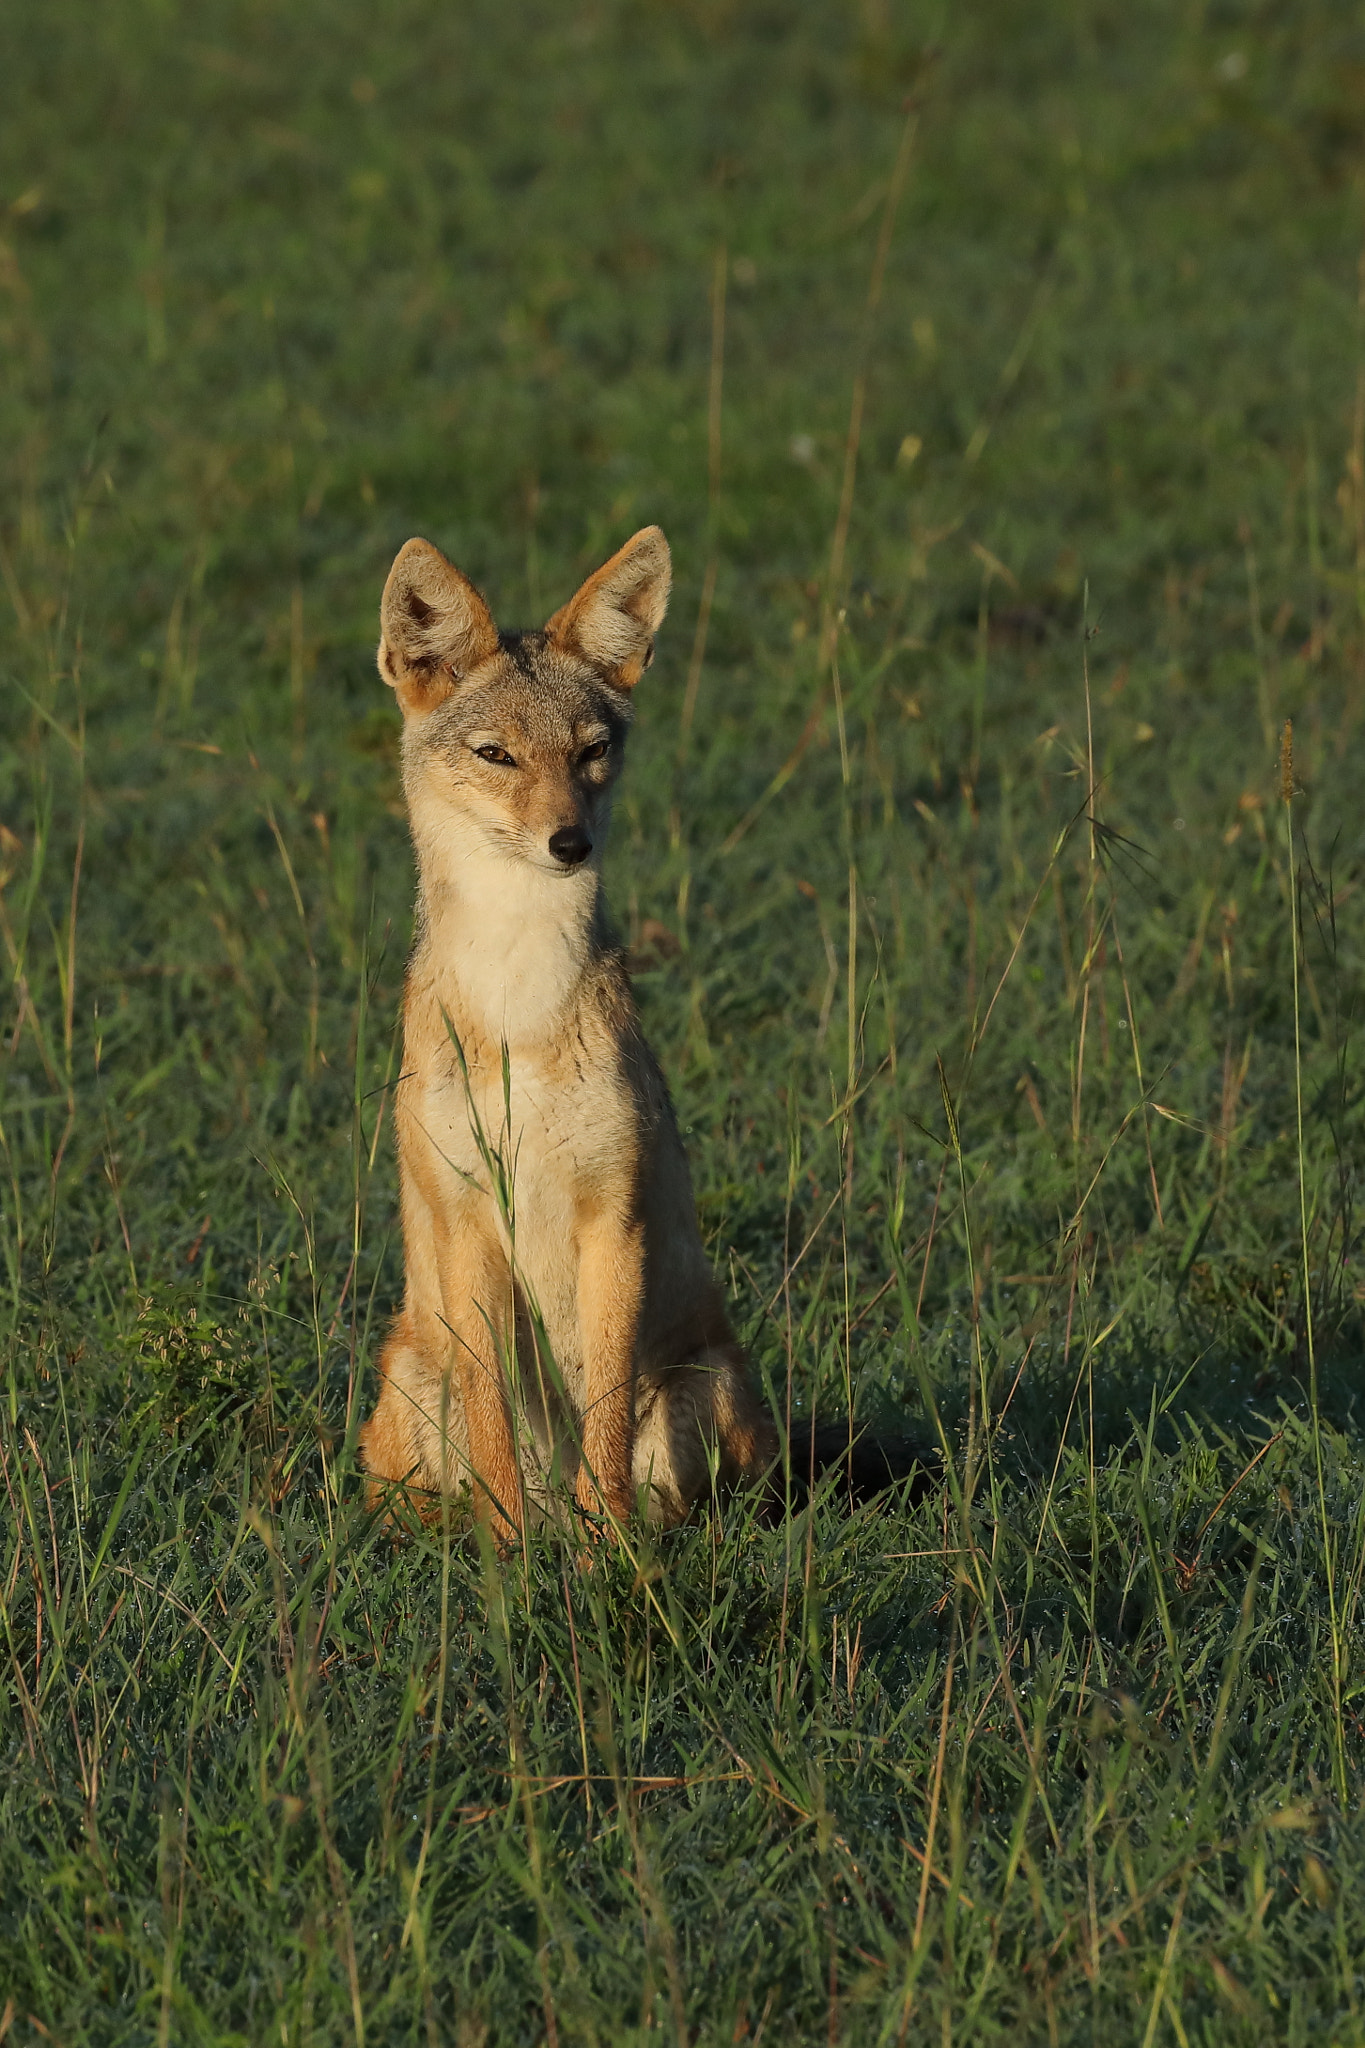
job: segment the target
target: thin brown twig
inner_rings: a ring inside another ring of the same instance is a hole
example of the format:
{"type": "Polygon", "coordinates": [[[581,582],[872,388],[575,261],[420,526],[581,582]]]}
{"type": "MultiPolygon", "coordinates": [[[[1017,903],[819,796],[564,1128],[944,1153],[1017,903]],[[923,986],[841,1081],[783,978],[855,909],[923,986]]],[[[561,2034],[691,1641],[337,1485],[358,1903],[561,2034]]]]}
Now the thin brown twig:
{"type": "MultiPolygon", "coordinates": [[[[925,1854],[906,1838],[901,1836],[901,1844],[920,1865],[922,1869],[936,1880],[947,1890],[954,1892],[953,1882],[937,1865],[931,1864],[925,1854]]],[[[956,1890],[954,1894],[956,1901],[971,1910],[976,1911],[975,1902],[966,1894],[960,1890],[956,1890]]]]}
{"type": "Polygon", "coordinates": [[[928,1889],[946,1759],[947,1739],[957,1643],[955,1625],[946,1668],[937,1750],[931,1792],[929,1821],[911,1950],[917,1951],[920,1945],[927,1906],[928,1889]]]}

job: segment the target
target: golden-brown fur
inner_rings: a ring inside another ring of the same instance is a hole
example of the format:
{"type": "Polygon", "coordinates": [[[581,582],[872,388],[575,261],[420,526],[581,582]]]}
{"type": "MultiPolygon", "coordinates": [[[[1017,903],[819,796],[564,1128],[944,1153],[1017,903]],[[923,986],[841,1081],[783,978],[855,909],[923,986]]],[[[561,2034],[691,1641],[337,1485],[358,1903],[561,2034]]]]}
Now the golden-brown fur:
{"type": "Polygon", "coordinates": [[[642,1034],[622,955],[607,926],[597,870],[636,687],[666,609],[671,563],[661,531],[638,532],[538,633],[500,636],[480,593],[428,542],[411,540],[397,557],[383,595],[379,667],[404,709],[404,780],[419,875],[417,933],[406,984],[403,1069],[395,1100],[406,1274],[405,1301],[382,1354],[380,1397],[360,1441],[376,1490],[395,1483],[436,1496],[472,1484],[476,1508],[505,1545],[563,1481],[587,1514],[625,1520],[642,1488],[652,1519],[680,1520],[712,1481],[757,1481],[776,1455],[775,1432],[753,1389],[700,1243],[686,1161],[664,1083],[642,1034]]]}

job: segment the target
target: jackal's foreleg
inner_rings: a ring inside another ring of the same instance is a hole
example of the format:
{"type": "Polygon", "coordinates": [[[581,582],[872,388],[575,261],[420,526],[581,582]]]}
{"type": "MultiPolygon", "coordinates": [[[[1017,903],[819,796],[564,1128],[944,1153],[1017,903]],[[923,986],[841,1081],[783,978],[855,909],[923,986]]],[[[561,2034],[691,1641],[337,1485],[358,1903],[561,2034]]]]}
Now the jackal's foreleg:
{"type": "Polygon", "coordinates": [[[441,1298],[440,1318],[445,1334],[449,1372],[459,1392],[464,1429],[462,1452],[473,1489],[476,1514],[490,1525],[495,1540],[503,1549],[520,1535],[523,1524],[522,1489],[510,1403],[506,1351],[513,1327],[511,1274],[502,1246],[484,1220],[459,1211],[438,1219],[435,1246],[441,1298]]]}
{"type": "Polygon", "coordinates": [[[577,1485],[578,1504],[591,1516],[607,1511],[620,1522],[628,1518],[634,1503],[632,1469],[635,1420],[634,1386],[638,1335],[644,1284],[644,1239],[642,1225],[603,1206],[580,1223],[578,1293],[583,1372],[582,1462],[577,1485]]]}
{"type": "Polygon", "coordinates": [[[414,1317],[405,1305],[384,1344],[379,1363],[380,1385],[375,1409],[359,1433],[360,1451],[369,1479],[369,1504],[377,1509],[396,1488],[421,1517],[439,1508],[443,1466],[431,1456],[432,1442],[448,1431],[450,1418],[440,1412],[449,1406],[449,1385],[442,1372],[444,1343],[434,1357],[423,1345],[414,1317]]]}

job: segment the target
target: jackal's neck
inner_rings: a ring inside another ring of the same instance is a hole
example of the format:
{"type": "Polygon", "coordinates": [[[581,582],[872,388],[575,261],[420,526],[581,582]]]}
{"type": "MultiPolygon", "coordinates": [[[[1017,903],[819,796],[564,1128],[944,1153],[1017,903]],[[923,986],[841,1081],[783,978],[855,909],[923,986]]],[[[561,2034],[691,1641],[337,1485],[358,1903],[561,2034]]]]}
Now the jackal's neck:
{"type": "Polygon", "coordinates": [[[568,874],[547,873],[525,861],[447,840],[426,840],[414,831],[419,870],[419,970],[452,1016],[461,1015],[491,1043],[528,1047],[556,1032],[573,1008],[589,968],[602,947],[604,920],[599,876],[590,865],[568,874]]]}

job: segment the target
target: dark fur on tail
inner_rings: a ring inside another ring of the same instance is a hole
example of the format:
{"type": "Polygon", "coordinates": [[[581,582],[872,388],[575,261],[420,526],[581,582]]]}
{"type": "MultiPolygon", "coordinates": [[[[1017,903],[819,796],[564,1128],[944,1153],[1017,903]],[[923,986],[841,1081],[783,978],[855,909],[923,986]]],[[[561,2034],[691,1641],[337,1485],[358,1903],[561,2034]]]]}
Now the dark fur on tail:
{"type": "MultiPolygon", "coordinates": [[[[790,1429],[791,1504],[795,1509],[805,1505],[815,1484],[831,1474],[836,1478],[833,1497],[854,1507],[863,1505],[885,1492],[908,1482],[908,1499],[920,1501],[942,1478],[942,1460],[938,1449],[924,1438],[900,1432],[884,1432],[866,1424],[850,1427],[847,1418],[813,1424],[809,1420],[793,1419],[790,1429]]],[[[785,1475],[779,1466],[772,1483],[778,1505],[785,1499],[785,1475]]]]}

